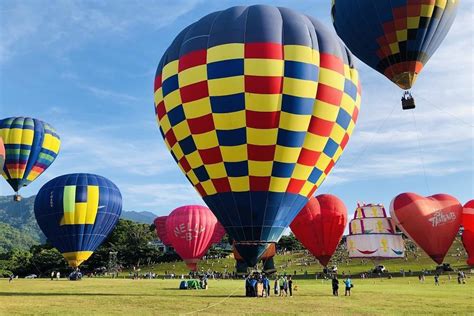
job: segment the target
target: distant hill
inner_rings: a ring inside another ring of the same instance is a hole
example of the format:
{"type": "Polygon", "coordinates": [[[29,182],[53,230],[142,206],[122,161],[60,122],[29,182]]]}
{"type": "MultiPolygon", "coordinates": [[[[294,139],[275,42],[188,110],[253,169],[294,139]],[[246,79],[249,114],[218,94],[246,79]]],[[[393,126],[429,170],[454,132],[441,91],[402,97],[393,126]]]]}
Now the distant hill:
{"type": "Polygon", "coordinates": [[[122,213],[121,218],[141,223],[149,224],[153,224],[154,219],[158,216],[153,213],[146,211],[139,211],[141,212],[133,211],[122,211],[122,213]]]}
{"type": "MultiPolygon", "coordinates": [[[[29,249],[29,247],[35,244],[43,243],[46,239],[44,235],[37,224],[34,214],[34,204],[35,196],[25,197],[19,202],[13,201],[13,196],[0,196],[0,253],[15,248],[29,249]]],[[[140,212],[132,211],[122,211],[121,218],[130,220],[141,223],[152,224],[156,216],[155,214],[145,211],[140,212]]]]}

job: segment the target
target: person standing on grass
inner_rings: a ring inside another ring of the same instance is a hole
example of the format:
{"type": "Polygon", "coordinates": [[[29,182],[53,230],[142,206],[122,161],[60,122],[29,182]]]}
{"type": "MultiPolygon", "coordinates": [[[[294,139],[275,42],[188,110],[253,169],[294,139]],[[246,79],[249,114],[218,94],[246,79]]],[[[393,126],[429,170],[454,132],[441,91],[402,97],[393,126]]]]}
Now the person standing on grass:
{"type": "Polygon", "coordinates": [[[439,286],[439,275],[436,273],[434,277],[435,285],[435,286],[439,286]]]}
{"type": "Polygon", "coordinates": [[[286,275],[283,279],[284,280],[283,284],[285,295],[286,296],[288,296],[288,279],[286,275]]]}
{"type": "Polygon", "coordinates": [[[290,297],[292,297],[293,287],[293,283],[292,278],[290,275],[288,278],[288,288],[290,297]]]}
{"type": "Polygon", "coordinates": [[[279,294],[279,281],[278,276],[275,277],[274,286],[274,294],[277,295],[279,294]]]}
{"type": "Polygon", "coordinates": [[[279,278],[279,296],[283,296],[284,288],[284,279],[281,275],[279,278]]]}
{"type": "Polygon", "coordinates": [[[56,274],[56,277],[58,281],[60,278],[60,273],[59,270],[56,274]]]}
{"type": "Polygon", "coordinates": [[[338,280],[336,275],[335,274],[332,280],[332,286],[333,294],[334,296],[338,296],[339,280],[338,280]]]}
{"type": "Polygon", "coordinates": [[[51,278],[51,281],[54,280],[55,273],[54,269],[51,273],[51,277],[50,275],[51,278]]]}
{"type": "Polygon", "coordinates": [[[263,278],[262,283],[263,281],[263,292],[265,297],[269,297],[270,295],[270,283],[266,275],[264,275],[263,278]]]}
{"type": "Polygon", "coordinates": [[[351,288],[353,287],[352,282],[350,278],[351,277],[347,277],[344,281],[345,287],[345,296],[351,296],[351,288]]]}

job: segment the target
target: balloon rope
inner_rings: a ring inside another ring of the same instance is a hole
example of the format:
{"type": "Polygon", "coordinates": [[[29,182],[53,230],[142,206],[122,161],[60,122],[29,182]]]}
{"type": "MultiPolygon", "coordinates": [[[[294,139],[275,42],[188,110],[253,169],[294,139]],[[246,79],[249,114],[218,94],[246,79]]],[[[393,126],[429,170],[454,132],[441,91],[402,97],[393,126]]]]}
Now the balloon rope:
{"type": "MultiPolygon", "coordinates": [[[[394,103],[390,112],[376,129],[375,133],[373,133],[371,137],[368,142],[367,142],[358,156],[354,159],[352,163],[349,163],[349,168],[358,164],[360,160],[367,150],[371,145],[373,142],[375,137],[379,132],[381,128],[385,126],[385,124],[392,115],[395,109],[398,105],[398,103],[394,103]]],[[[330,184],[332,185],[329,185],[327,191],[325,191],[329,194],[333,188],[335,184],[330,184]]]]}
{"type": "Polygon", "coordinates": [[[422,96],[417,95],[417,99],[419,97],[427,102],[432,106],[441,112],[448,114],[459,121],[460,122],[470,127],[474,127],[474,125],[466,121],[461,118],[450,112],[445,110],[438,106],[434,103],[422,96]]]}
{"type": "Polygon", "coordinates": [[[412,114],[415,128],[415,130],[417,141],[418,148],[420,157],[420,161],[422,165],[425,183],[427,189],[427,193],[430,194],[431,190],[430,189],[425,166],[423,151],[421,145],[420,141],[419,132],[421,135],[421,130],[418,129],[415,115],[415,111],[411,110],[412,114]]]}
{"type": "Polygon", "coordinates": [[[225,297],[221,300],[204,308],[189,312],[182,314],[183,315],[188,315],[198,313],[207,310],[223,303],[224,302],[236,293],[236,292],[241,290],[238,286],[234,291],[227,296],[225,297]]]}

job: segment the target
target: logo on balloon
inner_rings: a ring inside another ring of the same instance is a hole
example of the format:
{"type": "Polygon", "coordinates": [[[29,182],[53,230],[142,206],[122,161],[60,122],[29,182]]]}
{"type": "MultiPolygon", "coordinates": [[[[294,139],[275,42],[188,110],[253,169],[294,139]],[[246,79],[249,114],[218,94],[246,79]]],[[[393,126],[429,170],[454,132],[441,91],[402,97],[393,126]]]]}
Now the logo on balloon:
{"type": "Polygon", "coordinates": [[[454,212],[449,212],[448,214],[444,214],[441,210],[439,210],[430,218],[428,219],[432,224],[433,227],[438,227],[436,226],[442,225],[446,223],[451,222],[456,220],[456,216],[454,212]]]}
{"type": "Polygon", "coordinates": [[[184,240],[190,241],[196,238],[205,231],[205,227],[197,224],[193,227],[189,224],[187,225],[183,223],[181,224],[180,224],[174,228],[174,235],[179,238],[186,239],[184,240]]]}

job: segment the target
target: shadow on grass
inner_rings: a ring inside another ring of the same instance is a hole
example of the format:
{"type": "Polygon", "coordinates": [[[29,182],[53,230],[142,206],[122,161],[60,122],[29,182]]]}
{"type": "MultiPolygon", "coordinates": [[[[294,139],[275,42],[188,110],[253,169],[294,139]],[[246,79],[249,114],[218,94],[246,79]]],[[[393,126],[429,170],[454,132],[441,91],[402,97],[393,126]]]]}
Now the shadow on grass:
{"type": "Polygon", "coordinates": [[[21,296],[112,296],[110,297],[117,296],[117,297],[121,296],[125,297],[130,296],[145,297],[152,296],[154,295],[134,294],[129,294],[107,293],[74,293],[52,292],[45,293],[33,292],[0,292],[0,297],[21,296]]]}

